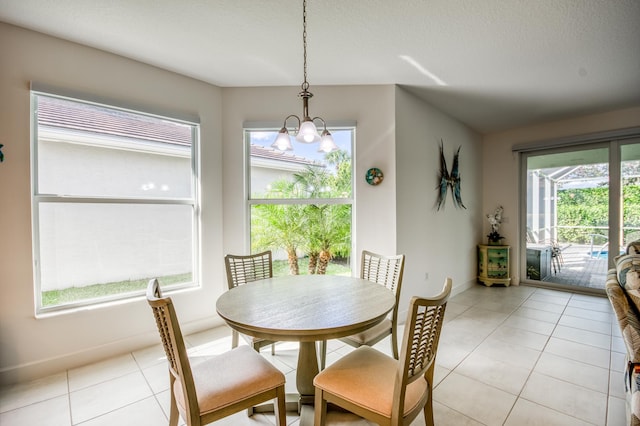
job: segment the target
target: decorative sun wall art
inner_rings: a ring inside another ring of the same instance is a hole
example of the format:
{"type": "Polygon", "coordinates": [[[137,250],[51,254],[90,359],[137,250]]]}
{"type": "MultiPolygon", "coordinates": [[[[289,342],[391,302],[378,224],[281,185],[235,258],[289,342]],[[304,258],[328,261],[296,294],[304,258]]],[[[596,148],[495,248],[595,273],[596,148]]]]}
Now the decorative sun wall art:
{"type": "Polygon", "coordinates": [[[376,185],[380,184],[383,180],[384,179],[383,172],[378,168],[371,168],[367,170],[365,177],[367,183],[371,185],[376,185]]]}

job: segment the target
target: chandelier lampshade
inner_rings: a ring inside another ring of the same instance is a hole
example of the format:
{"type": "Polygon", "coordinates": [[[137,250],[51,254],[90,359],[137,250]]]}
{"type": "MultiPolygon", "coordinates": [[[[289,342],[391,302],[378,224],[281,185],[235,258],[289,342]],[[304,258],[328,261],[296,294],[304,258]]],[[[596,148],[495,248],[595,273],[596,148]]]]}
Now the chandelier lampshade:
{"type": "Polygon", "coordinates": [[[320,134],[319,134],[315,125],[312,120],[306,120],[308,121],[303,121],[296,137],[296,141],[303,143],[315,143],[320,142],[321,138],[320,134]]]}
{"type": "Polygon", "coordinates": [[[274,143],[271,146],[281,151],[289,151],[293,150],[293,146],[292,146],[289,133],[286,127],[283,127],[279,132],[274,143]]]}

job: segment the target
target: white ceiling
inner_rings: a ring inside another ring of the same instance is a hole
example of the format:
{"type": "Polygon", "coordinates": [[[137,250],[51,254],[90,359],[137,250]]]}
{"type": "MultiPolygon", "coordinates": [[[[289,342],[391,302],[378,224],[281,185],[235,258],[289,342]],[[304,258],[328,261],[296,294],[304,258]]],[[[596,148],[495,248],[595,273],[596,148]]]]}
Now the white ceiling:
{"type": "MultiPolygon", "coordinates": [[[[400,84],[483,134],[534,123],[640,105],[640,0],[308,0],[308,80],[311,86],[326,85],[400,84]]],[[[224,87],[265,86],[299,86],[302,80],[302,0],[0,0],[0,20],[128,57],[224,87]]]]}

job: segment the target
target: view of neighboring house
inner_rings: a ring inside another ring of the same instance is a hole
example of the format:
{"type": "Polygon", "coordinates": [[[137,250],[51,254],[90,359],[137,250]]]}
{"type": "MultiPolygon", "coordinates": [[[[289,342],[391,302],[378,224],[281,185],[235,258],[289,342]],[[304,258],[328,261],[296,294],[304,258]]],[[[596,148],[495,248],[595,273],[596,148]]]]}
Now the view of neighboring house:
{"type": "Polygon", "coordinates": [[[265,195],[270,189],[270,184],[275,181],[282,179],[291,179],[293,174],[302,172],[308,167],[313,167],[326,168],[325,164],[285,151],[280,151],[274,148],[267,147],[251,143],[250,149],[251,181],[252,197],[259,198],[265,195]]]}

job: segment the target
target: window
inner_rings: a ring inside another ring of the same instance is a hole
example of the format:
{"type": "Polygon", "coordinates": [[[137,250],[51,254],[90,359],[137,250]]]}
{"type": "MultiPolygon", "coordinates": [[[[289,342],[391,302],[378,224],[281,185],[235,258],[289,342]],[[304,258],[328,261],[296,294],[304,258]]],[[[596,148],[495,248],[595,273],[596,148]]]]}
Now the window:
{"type": "Polygon", "coordinates": [[[274,275],[323,273],[351,275],[350,265],[353,203],[352,176],[352,148],[354,144],[355,128],[330,129],[339,150],[328,154],[319,152],[317,144],[307,145],[293,141],[294,152],[283,152],[270,147],[277,135],[277,129],[255,129],[245,130],[245,138],[249,161],[248,202],[250,213],[250,243],[252,252],[271,249],[274,257],[274,275]]]}
{"type": "Polygon", "coordinates": [[[164,290],[197,284],[198,212],[196,152],[199,128],[197,124],[33,91],[31,96],[34,118],[32,148],[33,215],[36,300],[37,313],[143,295],[149,278],[158,278],[164,290]]]}

